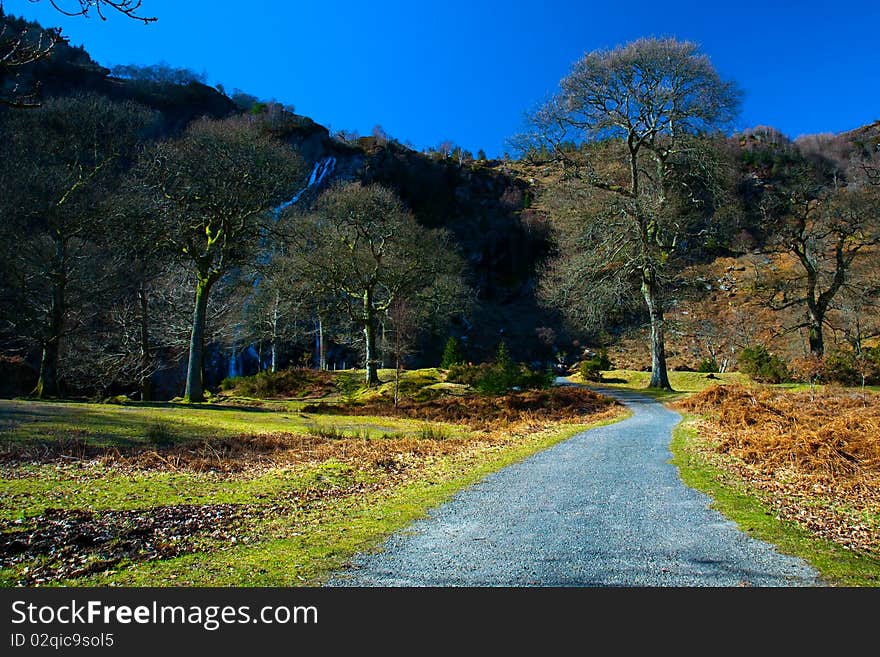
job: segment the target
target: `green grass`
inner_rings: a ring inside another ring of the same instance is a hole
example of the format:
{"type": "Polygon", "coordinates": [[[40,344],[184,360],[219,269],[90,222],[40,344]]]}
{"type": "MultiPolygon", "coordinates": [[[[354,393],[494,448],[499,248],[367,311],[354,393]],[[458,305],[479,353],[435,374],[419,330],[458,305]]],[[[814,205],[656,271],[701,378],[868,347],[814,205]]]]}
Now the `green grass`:
{"type": "Polygon", "coordinates": [[[782,552],[802,558],[814,567],[828,584],[846,586],[880,586],[880,560],[848,550],[834,543],[817,537],[793,522],[778,518],[762,500],[759,491],[750,489],[746,482],[712,464],[700,450],[700,438],[692,422],[693,416],[685,416],[683,422],[676,427],[670,447],[673,454],[672,463],[678,467],[683,483],[707,494],[714,499],[712,506],[733,521],[745,532],[756,538],[775,544],[782,552]]]}
{"type": "MultiPolygon", "coordinates": [[[[580,431],[623,419],[626,415],[589,425],[568,425],[530,435],[515,443],[483,453],[442,458],[415,481],[382,493],[326,500],[298,517],[263,520],[262,533],[273,538],[257,543],[195,553],[165,560],[122,565],[112,571],[63,583],[67,585],[97,586],[110,585],[261,586],[290,586],[319,584],[333,572],[343,567],[355,553],[376,549],[386,537],[426,514],[428,510],[446,501],[456,492],[477,482],[488,474],[569,438],[580,431]]],[[[0,583],[14,581],[14,572],[0,573],[0,583]]]]}
{"type": "Polygon", "coordinates": [[[121,473],[110,467],[95,464],[76,468],[34,465],[18,467],[18,477],[0,480],[0,519],[20,519],[41,514],[48,508],[96,511],[138,509],[177,504],[256,504],[268,502],[281,495],[335,484],[356,483],[360,480],[356,473],[338,475],[332,481],[320,467],[298,468],[276,468],[252,477],[230,478],[210,473],[151,471],[135,473],[121,473]]]}
{"type": "MultiPolygon", "coordinates": [[[[393,398],[395,382],[395,370],[390,368],[381,368],[377,372],[380,384],[368,387],[364,383],[366,370],[360,369],[339,370],[328,372],[336,389],[314,397],[308,387],[303,387],[295,397],[286,399],[266,398],[255,397],[251,394],[245,394],[241,391],[248,388],[248,377],[226,380],[230,388],[220,393],[219,398],[226,402],[237,401],[245,404],[277,409],[298,409],[308,403],[366,402],[382,397],[389,399],[393,398]]],[[[413,370],[400,370],[400,398],[416,396],[425,388],[444,387],[444,375],[439,368],[424,368],[413,370]]],[[[262,373],[263,377],[286,377],[290,372],[282,371],[276,374],[262,373]]]]}
{"type": "Polygon", "coordinates": [[[578,373],[568,378],[574,382],[603,387],[633,390],[662,401],[672,401],[703,390],[713,385],[735,383],[747,383],[751,380],[745,375],[738,372],[729,372],[721,374],[714,374],[715,379],[708,378],[706,373],[670,371],[668,374],[673,391],[647,388],[652,373],[633,370],[610,370],[602,373],[603,379],[602,383],[594,382],[584,382],[578,373]]]}
{"type": "Polygon", "coordinates": [[[325,415],[291,410],[287,411],[208,404],[199,405],[179,404],[145,404],[133,403],[122,405],[0,400],[0,440],[23,443],[56,440],[60,437],[78,437],[95,446],[141,446],[149,444],[149,432],[158,425],[165,427],[174,443],[230,436],[275,433],[303,434],[332,430],[346,436],[365,437],[384,434],[419,435],[422,423],[412,420],[382,417],[325,415]]]}

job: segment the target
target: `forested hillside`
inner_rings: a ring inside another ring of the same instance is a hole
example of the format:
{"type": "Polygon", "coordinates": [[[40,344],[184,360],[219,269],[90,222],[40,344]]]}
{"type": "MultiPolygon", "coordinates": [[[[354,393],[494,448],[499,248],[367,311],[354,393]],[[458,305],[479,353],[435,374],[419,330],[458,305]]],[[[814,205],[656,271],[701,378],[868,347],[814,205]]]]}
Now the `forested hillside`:
{"type": "MultiPolygon", "coordinates": [[[[321,192],[346,180],[385,186],[395,191],[421,227],[448,231],[447,248],[461,258],[459,290],[440,314],[436,309],[408,340],[416,342],[407,352],[407,365],[436,364],[449,334],[462,338],[471,360],[490,357],[503,337],[519,358],[548,358],[553,350],[532,348],[535,331],[545,323],[531,294],[539,259],[547,250],[547,231],[523,221],[521,211],[528,201],[527,185],[493,162],[455,159],[450,153],[419,153],[378,132],[372,137],[336,134],[274,101],[261,101],[238,89],[228,95],[204,84],[199,74],[166,66],[101,68],[84,49],[60,42],[47,57],[21,67],[6,78],[6,90],[39,88],[39,107],[1,109],[4,134],[21,136],[56,130],[46,143],[5,142],[3,184],[23,192],[5,196],[4,216],[21,218],[3,223],[8,245],[35,240],[32,252],[5,259],[3,341],[6,394],[22,394],[35,388],[45,344],[57,352],[58,390],[70,394],[134,393],[147,377],[164,397],[181,394],[190,334],[192,273],[179,263],[177,248],[158,247],[133,273],[131,269],[157,235],[131,233],[145,224],[130,175],[139,155],[158,143],[180,138],[201,117],[250,125],[255,131],[269,133],[300,159],[296,171],[274,173],[280,194],[273,203],[291,213],[307,211],[321,192]],[[104,159],[53,187],[44,172],[54,159],[61,168],[81,159],[80,148],[65,154],[52,152],[51,139],[69,135],[83,139],[82,150],[94,149],[96,106],[127,124],[128,144],[108,144],[120,135],[110,125],[98,139],[115,171],[107,171],[104,159]],[[40,204],[59,204],[66,185],[84,198],[75,218],[47,219],[40,204]],[[71,250],[69,262],[61,266],[46,242],[61,229],[63,248],[71,250]],[[28,161],[35,151],[44,151],[49,161],[28,161]],[[62,282],[64,300],[51,299],[62,282]]],[[[206,313],[205,382],[212,387],[228,376],[304,363],[336,368],[357,366],[365,346],[357,322],[334,306],[319,314],[312,299],[319,293],[285,276],[280,232],[236,236],[260,242],[256,249],[221,274],[206,313]],[[282,298],[272,295],[275,284],[286,290],[282,298]]],[[[384,307],[376,329],[387,339],[389,321],[384,307]]],[[[378,344],[380,362],[390,363],[389,345],[378,344]]],[[[281,213],[267,212],[273,223],[281,213]]],[[[15,30],[28,27],[16,21],[15,30]]]]}
{"type": "MultiPolygon", "coordinates": [[[[718,82],[717,117],[709,117],[704,97],[696,131],[672,145],[672,132],[618,132],[610,122],[589,133],[552,134],[549,119],[585,126],[549,105],[532,118],[531,132],[516,140],[517,157],[488,161],[447,143],[419,152],[377,129],[371,137],[335,133],[276,102],[205,84],[204,76],[167,66],[103,68],[80,47],[59,42],[45,55],[0,72],[0,183],[1,187],[0,344],[3,394],[175,397],[200,399],[225,378],[293,365],[334,368],[393,366],[436,366],[450,337],[459,339],[465,361],[489,359],[503,341],[513,358],[539,368],[572,365],[604,349],[618,366],[659,371],[658,357],[673,368],[710,371],[743,368],[764,379],[877,379],[880,367],[877,270],[880,122],[842,134],[790,138],[767,126],[727,136],[720,121],[737,103],[718,82]],[[625,219],[654,213],[651,245],[640,251],[625,219]],[[656,161],[636,162],[632,145],[648,143],[656,161]]],[[[4,16],[8,34],[39,33],[41,28],[4,16]]],[[[693,70],[711,82],[714,71],[693,70]]]]}

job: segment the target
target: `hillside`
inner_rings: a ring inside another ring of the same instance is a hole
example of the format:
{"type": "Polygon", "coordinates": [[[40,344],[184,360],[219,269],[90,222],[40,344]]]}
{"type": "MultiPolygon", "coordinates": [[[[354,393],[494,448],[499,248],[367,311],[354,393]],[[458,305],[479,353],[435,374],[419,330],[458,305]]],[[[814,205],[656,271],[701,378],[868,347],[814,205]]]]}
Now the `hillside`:
{"type": "MultiPolygon", "coordinates": [[[[15,82],[25,89],[39,86],[43,99],[93,93],[119,101],[133,100],[161,113],[163,120],[159,137],[179,134],[192,120],[204,116],[223,118],[239,113],[272,113],[284,122],[284,139],[305,159],[307,168],[329,163],[329,173],[306,190],[298,204],[307,207],[327,185],[352,179],[394,188],[422,225],[448,229],[467,265],[466,280],[475,292],[467,323],[455,325],[451,331],[465,343],[468,358],[477,361],[490,357],[502,338],[517,359],[551,358],[557,347],[551,342],[535,350],[535,332],[549,325],[553,335],[563,335],[562,327],[552,314],[540,312],[534,297],[536,272],[542,257],[548,252],[547,229],[530,222],[522,213],[529,201],[529,184],[495,162],[475,161],[460,163],[450,158],[412,150],[392,139],[362,138],[348,141],[330,134],[328,129],[307,117],[294,114],[276,104],[256,101],[249,107],[242,107],[241,100],[195,80],[183,83],[117,77],[90,57],[86,49],[59,43],[49,58],[20,68],[15,82]]],[[[436,365],[447,335],[427,336],[413,365],[436,365]]],[[[227,367],[220,359],[216,378],[222,378],[227,367]]]]}
{"type": "MultiPolygon", "coordinates": [[[[602,334],[565,323],[559,313],[541,305],[537,295],[539,272],[553,249],[546,192],[560,179],[561,169],[549,160],[465,160],[434,152],[418,152],[387,136],[354,138],[332,135],[325,126],[273,103],[252,99],[243,105],[238,90],[230,96],[195,79],[185,83],[118,77],[92,59],[84,48],[60,44],[49,58],[22,68],[17,82],[27,87],[39,84],[44,98],[96,93],[117,100],[133,100],[161,113],[163,120],[157,137],[175,136],[198,117],[224,118],[237,114],[265,115],[282,126],[283,139],[302,156],[313,175],[306,189],[297,198],[300,207],[307,207],[327,186],[344,181],[377,183],[395,190],[422,226],[448,229],[466,265],[465,279],[473,291],[472,307],[449,330],[463,342],[466,358],[475,362],[489,359],[503,339],[515,360],[548,363],[564,352],[569,364],[576,362],[587,348],[607,347],[616,366],[642,370],[650,365],[645,318],[633,312],[602,334]]],[[[803,340],[778,332],[779,319],[756,293],[758,269],[784,270],[792,265],[783,257],[764,254],[761,247],[773,237],[757,227],[757,208],[748,197],[775,184],[764,179],[766,163],[748,161],[740,174],[754,189],[740,189],[727,241],[708,250],[694,266],[690,283],[672,291],[668,310],[668,354],[671,368],[692,369],[708,356],[733,364],[745,330],[749,337],[793,357],[801,355],[803,340]],[[736,335],[722,335],[718,320],[737,328],[736,335]]],[[[234,345],[216,345],[206,373],[212,384],[248,369],[248,363],[231,361],[223,350],[234,345]]],[[[438,364],[447,335],[425,334],[408,362],[414,367],[438,364]]],[[[837,139],[866,153],[875,150],[880,140],[879,121],[838,135],[837,139]]],[[[749,150],[753,136],[729,139],[736,158],[749,150]]],[[[24,381],[30,376],[15,372],[9,376],[24,381]]]]}

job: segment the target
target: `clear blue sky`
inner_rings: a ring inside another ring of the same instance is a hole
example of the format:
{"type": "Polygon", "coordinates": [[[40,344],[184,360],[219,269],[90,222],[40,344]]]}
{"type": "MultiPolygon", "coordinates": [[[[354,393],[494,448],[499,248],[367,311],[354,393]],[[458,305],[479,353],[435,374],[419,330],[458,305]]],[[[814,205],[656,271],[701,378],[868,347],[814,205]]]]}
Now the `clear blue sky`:
{"type": "Polygon", "coordinates": [[[778,0],[727,2],[599,2],[448,0],[440,2],[249,0],[143,0],[145,12],[160,19],[150,26],[113,16],[107,20],[62,17],[43,1],[5,0],[6,11],[62,27],[74,45],[82,44],[102,65],[168,63],[207,72],[209,81],[295,105],[296,111],[334,129],[358,130],[363,136],[380,123],[390,135],[422,148],[449,138],[474,152],[482,146],[491,157],[505,151],[505,140],[521,128],[523,112],[552,91],[573,62],[588,50],[614,46],[642,36],[673,36],[698,42],[724,76],[737,81],[746,93],[739,126],[772,125],[793,137],[806,133],[844,131],[880,118],[880,0],[833,2],[778,0]]]}

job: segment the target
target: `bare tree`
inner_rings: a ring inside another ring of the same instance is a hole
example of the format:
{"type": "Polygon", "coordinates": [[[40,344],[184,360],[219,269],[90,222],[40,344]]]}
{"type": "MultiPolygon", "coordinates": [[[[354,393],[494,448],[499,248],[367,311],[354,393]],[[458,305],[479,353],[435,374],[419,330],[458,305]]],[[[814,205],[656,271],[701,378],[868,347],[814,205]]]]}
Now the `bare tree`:
{"type": "Polygon", "coordinates": [[[385,348],[392,356],[394,360],[395,375],[394,382],[394,405],[398,406],[400,395],[400,382],[405,360],[412,352],[419,329],[420,320],[418,308],[409,303],[403,298],[398,297],[390,305],[386,312],[386,317],[390,324],[390,330],[385,337],[385,348]]]}
{"type": "Polygon", "coordinates": [[[15,21],[4,15],[0,4],[0,105],[21,108],[37,107],[39,103],[39,85],[22,85],[19,73],[21,69],[32,63],[48,58],[57,44],[65,39],[58,28],[43,29],[20,20],[15,21]]]}
{"type": "MultiPolygon", "coordinates": [[[[148,17],[140,14],[142,0],[49,0],[50,4],[58,11],[67,16],[80,16],[88,17],[93,10],[101,20],[106,20],[106,14],[108,10],[114,11],[133,19],[147,23],[156,21],[156,17],[148,17]]],[[[34,5],[42,0],[27,0],[34,5]]]]}
{"type": "Polygon", "coordinates": [[[378,124],[373,127],[371,134],[375,138],[377,145],[384,146],[391,140],[388,134],[381,125],[378,124]]]}
{"type": "Polygon", "coordinates": [[[260,346],[261,362],[263,345],[268,344],[269,352],[268,368],[272,373],[278,370],[282,346],[311,334],[313,330],[312,321],[316,314],[320,315],[315,298],[310,295],[307,282],[300,278],[294,256],[277,249],[267,261],[258,265],[250,297],[242,310],[249,338],[260,346]]]}
{"type": "Polygon", "coordinates": [[[782,171],[778,178],[765,186],[766,191],[760,205],[766,230],[772,236],[767,250],[792,257],[796,266],[765,274],[763,282],[771,297],[770,304],[775,310],[802,309],[801,319],[787,330],[808,329],[809,352],[816,358],[825,354],[825,329],[829,322],[829,314],[846,291],[850,297],[866,294],[867,279],[856,275],[862,262],[870,262],[875,256],[872,249],[880,243],[880,195],[860,166],[855,165],[844,171],[839,146],[835,141],[826,142],[837,146],[829,158],[816,160],[822,141],[810,140],[808,153],[793,152],[784,156],[789,166],[776,167],[782,171]]]}
{"type": "Polygon", "coordinates": [[[59,394],[58,367],[60,343],[74,329],[70,313],[92,302],[111,283],[114,269],[106,258],[116,258],[120,252],[112,247],[113,228],[105,222],[100,210],[103,199],[114,187],[137,148],[143,131],[155,118],[148,110],[132,103],[118,104],[100,96],[54,99],[35,111],[7,113],[2,127],[0,177],[4,194],[0,202],[3,206],[6,256],[16,278],[10,281],[20,296],[20,303],[9,323],[38,341],[42,352],[40,377],[33,393],[40,397],[59,394]]]}
{"type": "Polygon", "coordinates": [[[735,115],[740,95],[732,83],[724,82],[695,44],[668,39],[641,39],[620,48],[591,52],[575,63],[570,74],[561,80],[560,91],[530,116],[531,131],[520,143],[520,148],[546,146],[564,168],[569,201],[580,197],[594,209],[590,214],[569,203],[564,212],[581,219],[583,227],[578,246],[580,254],[569,274],[578,281],[549,297],[566,308],[592,302],[593,291],[624,307],[632,305],[628,291],[636,283],[651,322],[652,387],[669,388],[665,355],[664,318],[668,273],[693,229],[693,213],[707,214],[704,174],[712,174],[713,163],[709,151],[700,147],[695,136],[726,126],[735,115]],[[571,142],[593,144],[591,148],[568,148],[571,142]]]}
{"type": "Polygon", "coordinates": [[[444,159],[449,158],[452,154],[456,146],[452,140],[447,139],[440,142],[437,147],[436,151],[440,157],[444,159]]]}
{"type": "Polygon", "coordinates": [[[319,198],[313,213],[292,222],[294,246],[298,251],[302,277],[309,282],[314,292],[335,299],[336,303],[361,330],[363,336],[366,385],[378,384],[377,328],[379,319],[397,299],[405,298],[412,304],[421,303],[427,305],[436,300],[435,290],[442,286],[442,296],[454,305],[457,298],[455,290],[464,290],[459,283],[462,264],[455,252],[446,233],[421,227],[394,193],[378,185],[364,186],[358,183],[337,184],[319,198]]]}
{"type": "Polygon", "coordinates": [[[160,143],[143,157],[133,177],[141,181],[152,215],[158,223],[155,234],[192,268],[195,280],[195,294],[185,396],[188,401],[198,402],[204,399],[202,376],[204,339],[209,294],[217,281],[233,268],[253,260],[269,212],[301,187],[305,170],[301,159],[292,149],[270,134],[260,121],[240,117],[221,121],[201,120],[191,124],[183,136],[175,140],[160,143]]]}

